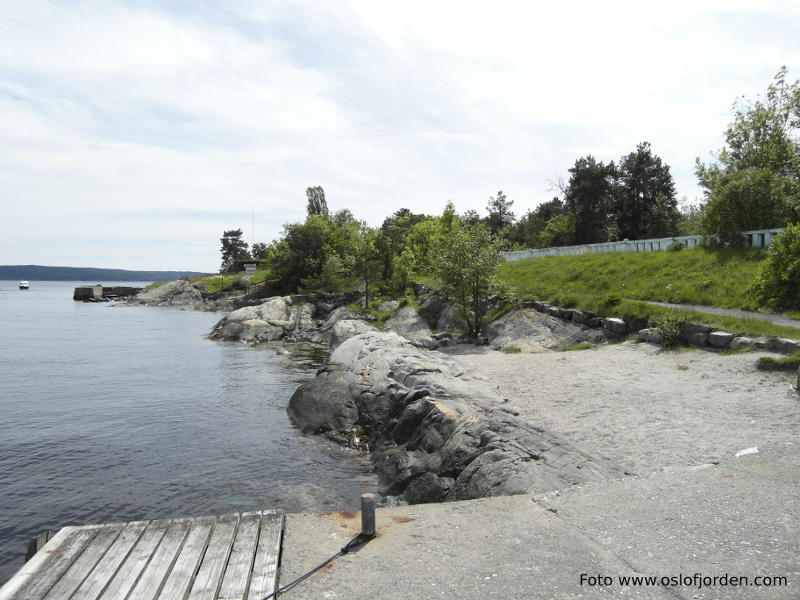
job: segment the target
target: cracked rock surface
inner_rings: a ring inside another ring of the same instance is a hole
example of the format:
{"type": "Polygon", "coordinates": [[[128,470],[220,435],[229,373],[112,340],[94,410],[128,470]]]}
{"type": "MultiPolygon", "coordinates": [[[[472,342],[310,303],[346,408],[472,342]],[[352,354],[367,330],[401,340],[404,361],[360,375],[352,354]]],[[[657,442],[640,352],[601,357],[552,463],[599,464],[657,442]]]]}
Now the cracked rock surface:
{"type": "Polygon", "coordinates": [[[305,431],[314,433],[358,427],[368,434],[377,472],[388,494],[401,496],[412,502],[430,502],[533,492],[538,493],[588,481],[596,481],[623,475],[623,470],[608,462],[588,454],[560,435],[517,418],[520,411],[504,398],[484,379],[470,375],[466,366],[449,356],[417,347],[393,332],[368,331],[347,339],[336,348],[315,379],[300,386],[291,399],[288,410],[294,422],[305,431]]]}

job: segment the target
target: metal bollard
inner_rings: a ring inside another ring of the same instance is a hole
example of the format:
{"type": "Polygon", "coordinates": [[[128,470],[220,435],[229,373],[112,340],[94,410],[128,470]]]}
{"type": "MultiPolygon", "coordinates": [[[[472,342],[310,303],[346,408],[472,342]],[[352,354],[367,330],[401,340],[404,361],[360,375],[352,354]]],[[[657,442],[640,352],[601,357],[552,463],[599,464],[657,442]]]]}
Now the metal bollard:
{"type": "Polygon", "coordinates": [[[377,495],[373,493],[365,493],[361,495],[361,512],[362,528],[361,535],[370,538],[375,537],[376,533],[375,516],[375,511],[377,499],[377,495]]]}

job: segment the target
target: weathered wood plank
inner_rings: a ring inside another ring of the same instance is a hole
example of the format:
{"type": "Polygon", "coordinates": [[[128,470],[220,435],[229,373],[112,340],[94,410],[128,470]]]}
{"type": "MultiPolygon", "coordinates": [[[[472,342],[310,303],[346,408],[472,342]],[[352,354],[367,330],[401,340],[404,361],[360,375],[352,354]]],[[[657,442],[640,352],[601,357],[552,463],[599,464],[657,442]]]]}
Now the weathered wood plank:
{"type": "Polygon", "coordinates": [[[69,538],[76,528],[74,527],[64,527],[54,536],[50,539],[47,543],[34,557],[27,561],[19,571],[0,588],[0,600],[10,600],[21,597],[16,594],[22,588],[33,578],[37,576],[48,562],[52,554],[58,550],[69,538]]]}
{"type": "Polygon", "coordinates": [[[251,599],[258,599],[274,591],[277,585],[278,562],[283,531],[284,516],[282,511],[263,511],[260,532],[256,554],[252,569],[249,592],[247,597],[251,599]]]}
{"type": "Polygon", "coordinates": [[[53,536],[55,532],[45,531],[32,539],[29,543],[27,548],[25,560],[26,562],[32,558],[39,551],[40,551],[53,536]]]}
{"type": "Polygon", "coordinates": [[[136,521],[127,523],[117,538],[96,566],[75,592],[71,600],[96,600],[114,577],[145,529],[149,521],[136,521]]]}
{"type": "Polygon", "coordinates": [[[224,515],[220,517],[209,541],[207,549],[187,600],[214,600],[218,591],[239,521],[239,513],[224,515]]]}
{"type": "Polygon", "coordinates": [[[170,523],[165,535],[127,600],[154,600],[159,594],[167,576],[175,563],[190,528],[190,521],[186,519],[176,519],[170,523]]]}
{"type": "Polygon", "coordinates": [[[86,546],[98,532],[98,527],[85,527],[81,528],[72,528],[65,539],[58,547],[51,551],[45,546],[44,551],[50,554],[48,559],[43,562],[38,572],[21,587],[13,598],[29,600],[41,600],[50,590],[80,555],[86,546]]]}
{"type": "Polygon", "coordinates": [[[185,598],[194,580],[195,574],[205,553],[211,533],[217,520],[216,517],[210,516],[193,519],[191,529],[185,541],[178,557],[164,584],[159,596],[159,600],[173,600],[185,598]]]}
{"type": "Polygon", "coordinates": [[[114,577],[99,598],[106,600],[117,600],[124,599],[131,590],[146,567],[162,539],[170,522],[168,519],[150,522],[136,544],[126,558],[114,577]]]}
{"type": "Polygon", "coordinates": [[[261,512],[250,512],[242,514],[238,530],[234,541],[221,586],[217,596],[217,600],[241,600],[245,598],[257,546],[261,520],[261,512]]]}
{"type": "Polygon", "coordinates": [[[106,525],[100,529],[94,537],[86,546],[80,555],[58,581],[45,596],[45,600],[63,600],[71,596],[89,575],[100,561],[124,528],[124,524],[120,523],[106,525]]]}

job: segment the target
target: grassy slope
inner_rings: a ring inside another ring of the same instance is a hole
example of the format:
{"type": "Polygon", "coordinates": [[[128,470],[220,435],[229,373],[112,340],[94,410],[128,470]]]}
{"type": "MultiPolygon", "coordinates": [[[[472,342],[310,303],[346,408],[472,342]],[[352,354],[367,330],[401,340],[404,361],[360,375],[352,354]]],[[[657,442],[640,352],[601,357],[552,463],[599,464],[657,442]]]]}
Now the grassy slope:
{"type": "MultiPolygon", "coordinates": [[[[572,306],[595,311],[602,315],[633,316],[656,319],[668,313],[669,309],[651,306],[636,300],[645,300],[693,304],[750,310],[757,308],[745,291],[767,255],[763,250],[716,251],[695,249],[676,252],[627,253],[535,258],[501,265],[500,278],[511,285],[517,294],[527,298],[545,300],[560,306],[572,306]]],[[[692,321],[703,322],[721,329],[754,335],[769,335],[800,338],[800,330],[749,319],[739,319],[689,311],[686,316],[692,321]]]]}

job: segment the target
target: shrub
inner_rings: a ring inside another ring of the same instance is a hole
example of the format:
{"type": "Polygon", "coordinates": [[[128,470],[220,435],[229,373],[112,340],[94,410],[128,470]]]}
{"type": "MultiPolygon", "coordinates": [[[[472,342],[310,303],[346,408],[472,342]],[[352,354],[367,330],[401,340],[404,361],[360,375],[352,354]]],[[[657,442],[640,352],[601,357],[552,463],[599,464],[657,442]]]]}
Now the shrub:
{"type": "Polygon", "coordinates": [[[650,324],[654,327],[658,328],[662,335],[663,343],[664,347],[673,347],[677,345],[679,341],[684,328],[688,320],[684,312],[675,310],[668,312],[663,315],[651,320],[650,324]]]}
{"type": "Polygon", "coordinates": [[[677,252],[683,250],[685,247],[683,243],[681,242],[673,242],[667,247],[667,251],[673,252],[677,252]]]}
{"type": "Polygon", "coordinates": [[[775,237],[770,248],[767,260],[756,277],[748,291],[755,301],[764,306],[773,310],[800,308],[800,223],[789,225],[786,230],[775,237]]]}

